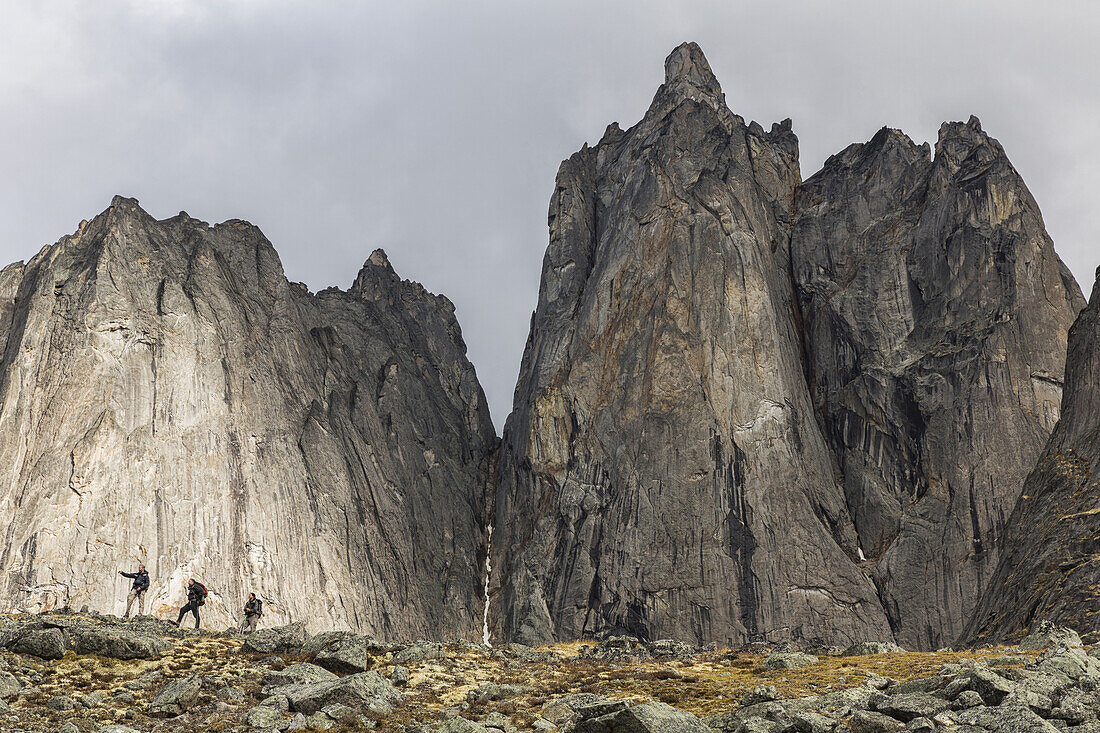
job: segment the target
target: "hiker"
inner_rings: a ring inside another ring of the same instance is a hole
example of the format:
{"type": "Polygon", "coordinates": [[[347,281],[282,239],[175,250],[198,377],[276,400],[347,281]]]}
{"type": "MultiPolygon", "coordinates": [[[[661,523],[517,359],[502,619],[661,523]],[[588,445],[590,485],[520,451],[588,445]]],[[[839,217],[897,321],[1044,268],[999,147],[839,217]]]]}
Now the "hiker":
{"type": "Polygon", "coordinates": [[[250,593],[249,598],[244,607],[244,612],[245,616],[239,629],[240,633],[252,632],[256,631],[259,621],[262,616],[262,601],[256,597],[255,593],[250,593]]]}
{"type": "Polygon", "coordinates": [[[180,625],[185,614],[189,612],[193,614],[195,621],[195,628],[198,629],[200,625],[199,607],[204,605],[208,591],[204,585],[192,579],[187,579],[185,586],[188,596],[188,603],[180,609],[178,618],[175,623],[176,627],[180,625]]]}
{"type": "Polygon", "coordinates": [[[144,565],[140,563],[137,571],[133,573],[129,573],[119,570],[119,574],[127,578],[133,579],[133,583],[127,598],[126,608],[124,618],[128,618],[130,615],[131,607],[136,599],[138,603],[138,616],[144,615],[144,596],[149,587],[150,583],[149,576],[144,565]]]}

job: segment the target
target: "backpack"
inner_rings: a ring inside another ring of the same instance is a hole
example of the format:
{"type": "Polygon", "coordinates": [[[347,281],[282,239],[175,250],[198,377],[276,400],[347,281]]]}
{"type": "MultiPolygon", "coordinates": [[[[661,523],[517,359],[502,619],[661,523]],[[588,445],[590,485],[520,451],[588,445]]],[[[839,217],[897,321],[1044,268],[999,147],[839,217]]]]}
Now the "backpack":
{"type": "Polygon", "coordinates": [[[195,586],[199,591],[196,597],[196,604],[200,606],[204,605],[206,597],[207,597],[208,591],[204,584],[196,581],[195,586]]]}
{"type": "Polygon", "coordinates": [[[262,615],[262,608],[263,610],[262,602],[263,601],[256,597],[255,601],[255,611],[256,615],[262,615]]]}

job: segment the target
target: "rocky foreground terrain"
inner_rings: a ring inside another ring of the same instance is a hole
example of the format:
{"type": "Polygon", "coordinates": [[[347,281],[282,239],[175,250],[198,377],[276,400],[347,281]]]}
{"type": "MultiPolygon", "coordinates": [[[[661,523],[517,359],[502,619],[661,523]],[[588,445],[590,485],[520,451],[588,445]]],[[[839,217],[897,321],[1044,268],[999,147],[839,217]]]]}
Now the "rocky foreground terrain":
{"type": "Polygon", "coordinates": [[[181,629],[149,616],[126,620],[111,616],[53,613],[0,617],[0,730],[56,732],[361,730],[464,733],[510,733],[527,730],[587,733],[644,732],[798,733],[920,731],[1100,731],[1100,649],[1066,628],[1043,625],[1015,646],[929,653],[907,652],[889,642],[863,642],[846,649],[749,646],[739,649],[697,648],[675,641],[643,642],[630,637],[536,648],[513,644],[501,649],[472,644],[389,644],[346,631],[307,635],[302,623],[269,629],[244,637],[233,632],[181,629]]]}

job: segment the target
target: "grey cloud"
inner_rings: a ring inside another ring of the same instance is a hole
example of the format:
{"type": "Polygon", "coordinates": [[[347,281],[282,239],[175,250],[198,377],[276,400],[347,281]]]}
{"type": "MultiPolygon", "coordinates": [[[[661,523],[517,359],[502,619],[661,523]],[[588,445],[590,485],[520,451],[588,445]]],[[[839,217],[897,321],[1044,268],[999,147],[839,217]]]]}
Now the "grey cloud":
{"type": "Polygon", "coordinates": [[[372,248],[385,247],[399,273],[453,299],[499,429],[506,415],[535,297],[546,234],[546,210],[557,165],[584,142],[594,143],[613,119],[626,127],[641,117],[662,77],[662,59],[680,40],[695,39],[703,46],[735,112],[765,124],[790,116],[801,141],[803,176],[809,176],[831,154],[887,124],[933,142],[940,122],[976,114],[1004,145],[1038,200],[1059,251],[1086,288],[1100,257],[1095,241],[1100,215],[1090,201],[1100,168],[1100,93],[1092,77],[1100,62],[1093,41],[1100,29],[1100,10],[1088,2],[1063,2],[1052,8],[1024,2],[845,3],[447,2],[121,2],[43,4],[43,10],[0,9],[0,261],[22,260],[104,207],[115,192],[136,196],[153,215],[168,216],[181,209],[212,222],[238,216],[258,223],[280,251],[288,276],[313,286],[348,285],[372,248]]]}

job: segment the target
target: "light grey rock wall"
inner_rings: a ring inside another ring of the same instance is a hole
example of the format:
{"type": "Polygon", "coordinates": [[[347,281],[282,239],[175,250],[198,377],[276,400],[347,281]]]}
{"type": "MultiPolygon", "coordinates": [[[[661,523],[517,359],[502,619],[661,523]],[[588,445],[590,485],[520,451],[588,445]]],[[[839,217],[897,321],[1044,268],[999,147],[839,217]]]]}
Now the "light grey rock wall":
{"type": "Polygon", "coordinates": [[[381,250],[371,255],[350,291],[331,289],[313,295],[285,279],[277,254],[258,228],[236,220],[210,227],[185,215],[157,222],[130,200],[117,197],[108,210],[24,264],[11,265],[0,273],[0,549],[0,603],[11,609],[39,610],[66,605],[121,613],[128,583],[116,575],[144,560],[153,577],[152,608],[161,615],[183,602],[182,577],[194,574],[213,591],[205,616],[215,625],[234,619],[249,590],[266,599],[267,624],[300,619],[315,628],[352,628],[387,638],[480,638],[484,500],[497,441],[450,302],[396,276],[381,250]]]}
{"type": "Polygon", "coordinates": [[[883,128],[869,143],[850,146],[799,188],[791,252],[804,321],[813,396],[844,477],[845,494],[861,544],[898,641],[909,648],[934,649],[954,642],[997,563],[997,542],[1027,475],[1058,419],[1068,329],[1085,302],[1076,283],[1055,253],[1037,205],[1001,147],[972,117],[968,123],[944,123],[933,156],[899,131],[883,128]]]}

